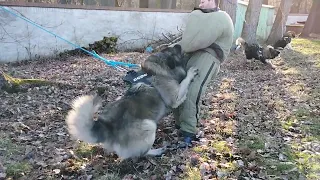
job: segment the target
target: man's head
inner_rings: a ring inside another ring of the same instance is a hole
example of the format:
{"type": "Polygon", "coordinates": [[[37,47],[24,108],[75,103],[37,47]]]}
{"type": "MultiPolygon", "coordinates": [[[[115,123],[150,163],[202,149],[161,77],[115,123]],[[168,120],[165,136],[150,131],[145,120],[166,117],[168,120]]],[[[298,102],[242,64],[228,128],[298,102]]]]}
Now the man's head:
{"type": "Polygon", "coordinates": [[[199,8],[204,9],[210,9],[218,7],[219,3],[219,0],[201,0],[199,6],[199,8]]]}

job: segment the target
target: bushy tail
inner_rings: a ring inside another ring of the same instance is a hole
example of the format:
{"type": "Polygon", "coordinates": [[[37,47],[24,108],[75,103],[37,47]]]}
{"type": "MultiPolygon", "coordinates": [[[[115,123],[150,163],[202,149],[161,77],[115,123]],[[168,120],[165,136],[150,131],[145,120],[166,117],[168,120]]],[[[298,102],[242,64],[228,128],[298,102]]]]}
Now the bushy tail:
{"type": "Polygon", "coordinates": [[[81,96],[79,97],[73,101],[72,106],[73,109],[69,111],[69,112],[66,118],[66,125],[67,123],[69,133],[75,138],[79,139],[88,143],[97,143],[97,137],[94,136],[94,132],[92,130],[93,126],[96,121],[94,121],[94,117],[98,110],[101,106],[101,100],[99,97],[91,96],[81,96]]]}

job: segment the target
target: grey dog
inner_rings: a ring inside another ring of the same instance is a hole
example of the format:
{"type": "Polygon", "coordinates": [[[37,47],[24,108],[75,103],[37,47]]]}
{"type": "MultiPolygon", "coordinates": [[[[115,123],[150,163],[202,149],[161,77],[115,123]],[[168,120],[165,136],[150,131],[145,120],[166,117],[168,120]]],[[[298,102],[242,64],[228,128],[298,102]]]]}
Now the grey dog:
{"type": "Polygon", "coordinates": [[[119,99],[109,104],[97,116],[97,113],[102,105],[102,100],[99,96],[89,95],[81,96],[75,99],[72,104],[72,110],[70,110],[66,118],[66,122],[68,130],[72,137],[76,138],[88,143],[100,143],[106,151],[116,153],[120,159],[124,159],[144,156],[148,155],[153,156],[157,156],[163,154],[166,149],[165,147],[154,149],[152,147],[155,140],[157,124],[160,120],[171,112],[172,108],[176,108],[185,100],[189,85],[198,72],[196,68],[192,67],[188,70],[185,69],[185,63],[182,56],[181,45],[176,45],[173,47],[169,47],[157,53],[150,55],[141,66],[141,69],[149,75],[147,80],[151,83],[135,83],[128,89],[126,94],[119,99]]]}

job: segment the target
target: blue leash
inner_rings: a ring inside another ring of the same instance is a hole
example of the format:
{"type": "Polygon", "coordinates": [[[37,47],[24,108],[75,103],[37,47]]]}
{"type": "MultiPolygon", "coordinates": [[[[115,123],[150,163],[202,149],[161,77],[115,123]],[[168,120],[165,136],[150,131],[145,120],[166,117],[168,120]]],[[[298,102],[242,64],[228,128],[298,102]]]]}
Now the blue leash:
{"type": "Polygon", "coordinates": [[[104,58],[99,55],[94,51],[91,52],[61,37],[54,33],[49,31],[37,24],[28,19],[13,12],[7,9],[2,6],[0,6],[0,8],[13,15],[22,19],[39,28],[56,37],[57,37],[62,40],[70,44],[75,47],[80,49],[93,56],[94,57],[103,61],[108,65],[119,70],[126,71],[124,68],[118,66],[126,66],[130,68],[135,67],[140,67],[140,65],[136,64],[127,63],[123,62],[120,62],[108,60],[104,58]]]}

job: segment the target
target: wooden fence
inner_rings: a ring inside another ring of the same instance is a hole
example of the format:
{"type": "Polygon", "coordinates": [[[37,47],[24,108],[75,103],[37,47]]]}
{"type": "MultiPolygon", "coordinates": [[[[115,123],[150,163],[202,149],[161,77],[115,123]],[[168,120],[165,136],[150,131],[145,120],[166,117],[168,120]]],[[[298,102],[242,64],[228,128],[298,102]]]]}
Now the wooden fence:
{"type": "Polygon", "coordinates": [[[102,7],[100,6],[114,7],[135,8],[140,8],[161,9],[175,9],[190,10],[199,5],[200,0],[0,0],[0,4],[2,2],[9,2],[12,4],[19,4],[38,3],[62,5],[66,4],[78,6],[97,6],[102,7]]]}

